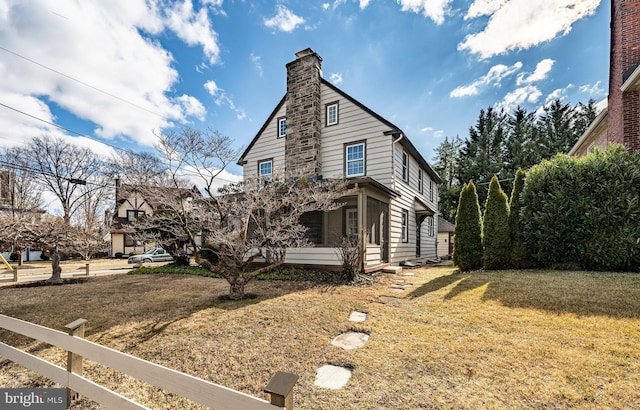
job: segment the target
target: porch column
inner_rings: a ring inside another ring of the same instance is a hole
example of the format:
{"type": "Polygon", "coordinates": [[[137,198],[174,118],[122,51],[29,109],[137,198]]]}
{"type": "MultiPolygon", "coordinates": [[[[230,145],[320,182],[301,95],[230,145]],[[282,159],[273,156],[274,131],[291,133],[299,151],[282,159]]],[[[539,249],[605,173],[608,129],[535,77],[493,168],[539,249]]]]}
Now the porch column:
{"type": "Polygon", "coordinates": [[[358,230],[359,244],[361,248],[361,253],[362,257],[360,269],[362,271],[364,271],[366,258],[366,251],[367,239],[365,234],[366,232],[366,212],[367,208],[366,203],[366,196],[363,187],[358,187],[358,196],[357,200],[358,212],[358,230]]]}

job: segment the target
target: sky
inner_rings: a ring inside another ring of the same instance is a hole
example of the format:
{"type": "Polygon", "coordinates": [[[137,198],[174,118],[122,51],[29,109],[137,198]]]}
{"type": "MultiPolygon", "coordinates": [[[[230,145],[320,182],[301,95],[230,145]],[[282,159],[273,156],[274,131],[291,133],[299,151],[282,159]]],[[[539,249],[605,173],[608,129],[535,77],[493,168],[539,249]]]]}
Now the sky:
{"type": "MultiPolygon", "coordinates": [[[[320,1],[180,0],[0,0],[0,146],[27,145],[30,138],[44,135],[59,136],[107,155],[119,148],[134,151],[152,151],[158,133],[191,128],[216,130],[231,137],[238,148],[247,147],[286,91],[286,64],[294,60],[296,52],[310,47],[322,57],[323,77],[404,131],[428,162],[433,162],[434,150],[447,136],[466,138],[481,109],[493,107],[509,111],[518,105],[535,112],[556,97],[573,105],[590,100],[605,101],[608,90],[610,2],[598,0],[347,0],[320,1]]],[[[235,164],[227,168],[226,180],[237,180],[243,169],[235,164]]]]}

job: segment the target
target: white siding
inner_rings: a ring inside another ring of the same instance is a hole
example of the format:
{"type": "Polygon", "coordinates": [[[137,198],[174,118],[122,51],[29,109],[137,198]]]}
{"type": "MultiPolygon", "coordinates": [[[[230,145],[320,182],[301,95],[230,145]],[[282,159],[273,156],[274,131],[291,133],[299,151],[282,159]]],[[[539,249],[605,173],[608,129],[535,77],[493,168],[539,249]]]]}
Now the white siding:
{"type": "Polygon", "coordinates": [[[391,181],[391,175],[389,171],[390,159],[390,146],[391,136],[384,135],[384,131],[390,131],[389,127],[365,111],[330,88],[323,84],[321,89],[322,107],[322,132],[321,151],[322,173],[325,178],[344,177],[345,173],[344,167],[345,163],[345,144],[361,141],[366,141],[365,163],[365,176],[371,177],[384,184],[389,185],[391,181]],[[339,103],[338,116],[338,125],[326,126],[326,112],[325,105],[336,101],[339,103]]]}
{"type": "MultiPolygon", "coordinates": [[[[433,200],[430,200],[429,191],[429,185],[430,177],[423,168],[423,177],[424,189],[422,195],[418,190],[418,172],[419,166],[416,160],[409,154],[409,179],[408,183],[402,180],[402,154],[405,149],[398,143],[394,143],[394,159],[395,177],[393,189],[400,193],[400,197],[392,199],[390,206],[391,233],[390,242],[390,263],[398,263],[416,258],[416,217],[415,198],[418,198],[432,209],[437,211],[437,184],[432,181],[433,193],[433,200]],[[409,211],[408,242],[402,242],[401,222],[403,209],[409,211]]],[[[426,220],[421,226],[421,251],[420,258],[436,258],[437,228],[437,217],[434,217],[434,235],[430,237],[426,220]]]]}
{"type": "Polygon", "coordinates": [[[274,175],[282,175],[284,171],[285,143],[285,138],[277,138],[277,126],[278,118],[286,116],[286,104],[283,105],[258,137],[254,144],[245,157],[246,163],[243,167],[243,175],[245,179],[254,178],[258,176],[258,162],[269,159],[273,159],[273,171],[274,175]]]}

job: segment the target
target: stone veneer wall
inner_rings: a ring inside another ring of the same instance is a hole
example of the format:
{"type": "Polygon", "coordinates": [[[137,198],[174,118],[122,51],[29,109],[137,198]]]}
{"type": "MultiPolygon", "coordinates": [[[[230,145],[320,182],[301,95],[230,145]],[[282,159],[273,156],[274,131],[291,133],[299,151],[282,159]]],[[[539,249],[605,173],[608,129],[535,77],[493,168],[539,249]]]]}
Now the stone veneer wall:
{"type": "Polygon", "coordinates": [[[286,124],[287,130],[285,145],[285,175],[290,176],[299,176],[316,177],[321,174],[321,160],[320,155],[321,133],[321,57],[308,48],[296,54],[297,59],[287,64],[286,124]]]}

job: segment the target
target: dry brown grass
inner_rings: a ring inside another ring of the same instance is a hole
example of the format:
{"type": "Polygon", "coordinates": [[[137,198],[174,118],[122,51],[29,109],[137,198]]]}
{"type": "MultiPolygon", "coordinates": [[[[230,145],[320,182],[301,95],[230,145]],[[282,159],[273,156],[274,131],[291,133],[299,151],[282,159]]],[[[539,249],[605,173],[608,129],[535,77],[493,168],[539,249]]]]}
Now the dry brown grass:
{"type": "MultiPolygon", "coordinates": [[[[0,289],[0,313],[59,329],[79,317],[88,319],[87,338],[117,349],[265,399],[262,390],[275,371],[282,370],[301,375],[295,390],[296,409],[542,408],[640,408],[640,274],[520,271],[453,273],[451,268],[417,269],[413,288],[402,294],[391,293],[387,286],[394,277],[382,276],[370,287],[329,286],[300,282],[252,282],[246,290],[259,298],[237,302],[218,300],[229,288],[223,280],[181,275],[95,277],[82,284],[42,288],[0,289]],[[328,363],[353,366],[353,376],[345,388],[337,391],[314,387],[315,369],[328,363]],[[365,346],[350,353],[329,344],[340,333],[351,329],[362,330],[372,335],[365,346]],[[351,310],[368,312],[368,320],[360,325],[347,321],[351,310]]],[[[191,404],[92,363],[87,363],[84,374],[152,408],[194,408],[191,404]]],[[[48,385],[46,380],[7,362],[0,362],[0,387],[19,387],[48,385]]],[[[64,353],[0,332],[0,338],[63,364],[64,353]]],[[[84,401],[74,408],[93,408],[97,405],[84,401]]]]}

